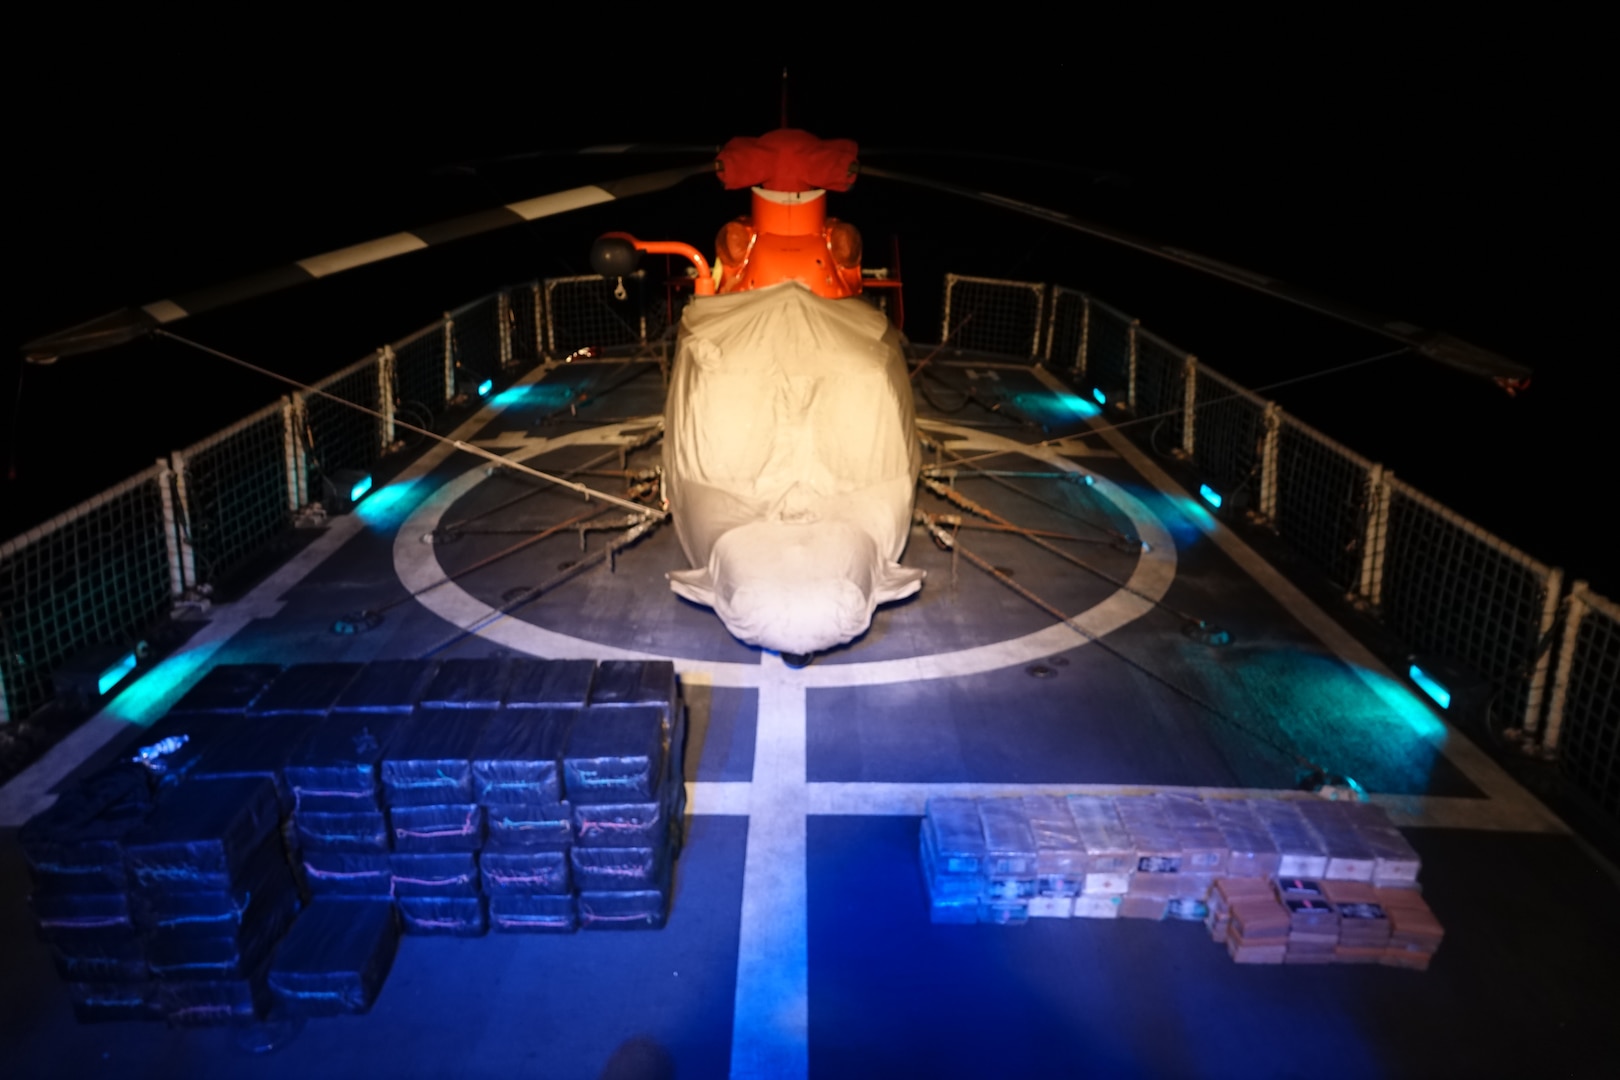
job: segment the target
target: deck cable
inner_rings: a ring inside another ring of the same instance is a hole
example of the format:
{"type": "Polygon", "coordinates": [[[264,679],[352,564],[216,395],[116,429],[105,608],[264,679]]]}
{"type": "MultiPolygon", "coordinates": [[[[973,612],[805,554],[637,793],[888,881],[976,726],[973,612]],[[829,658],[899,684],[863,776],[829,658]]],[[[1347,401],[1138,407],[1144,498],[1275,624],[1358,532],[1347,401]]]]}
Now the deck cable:
{"type": "MultiPolygon", "coordinates": [[[[931,520],[924,523],[936,544],[969,562],[1064,624],[1093,644],[1134,670],[1211,714],[1237,731],[1258,741],[1310,771],[1325,773],[1325,769],[1302,752],[1296,745],[1286,744],[1242,721],[1195,693],[1181,686],[1144,664],[1126,655],[1099,635],[1080,625],[1077,617],[1068,615],[961,544],[956,535],[931,520]]],[[[1226,758],[1217,744],[1215,752],[1226,758]]]]}
{"type": "MultiPolygon", "coordinates": [[[[619,498],[578,483],[534,469],[463,441],[449,438],[427,429],[401,421],[395,416],[394,425],[494,463],[508,469],[573,490],[589,500],[594,498],[613,503],[649,519],[660,520],[667,516],[667,512],[619,498]]],[[[201,343],[158,327],[152,331],[153,335],[164,337],[294,387],[305,393],[321,397],[387,422],[389,418],[380,412],[321,390],[201,343]]]]}

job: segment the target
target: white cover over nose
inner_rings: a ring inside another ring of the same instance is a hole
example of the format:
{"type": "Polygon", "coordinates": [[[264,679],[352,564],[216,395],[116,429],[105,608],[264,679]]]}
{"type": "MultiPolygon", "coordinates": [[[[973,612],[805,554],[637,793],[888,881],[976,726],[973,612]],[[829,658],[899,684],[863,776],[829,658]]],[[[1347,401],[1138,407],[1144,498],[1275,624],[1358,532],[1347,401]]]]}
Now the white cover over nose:
{"type": "Polygon", "coordinates": [[[878,555],[874,541],[866,532],[846,522],[803,523],[761,522],[737,527],[718,539],[705,570],[670,573],[671,586],[680,596],[712,606],[729,631],[743,642],[782,652],[807,654],[823,651],[865,633],[877,604],[911,595],[920,587],[924,572],[888,564],[878,555]]]}

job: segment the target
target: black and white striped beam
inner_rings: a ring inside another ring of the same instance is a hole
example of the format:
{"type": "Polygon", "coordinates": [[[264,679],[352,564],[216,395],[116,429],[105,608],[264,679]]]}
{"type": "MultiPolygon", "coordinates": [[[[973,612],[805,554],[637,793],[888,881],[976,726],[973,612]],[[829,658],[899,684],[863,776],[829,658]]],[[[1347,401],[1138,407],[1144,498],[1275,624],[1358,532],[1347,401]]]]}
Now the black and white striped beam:
{"type": "Polygon", "coordinates": [[[692,176],[715,171],[712,161],[701,165],[672,169],[552,193],[305,258],[290,264],[214,286],[184,293],[135,308],[124,308],[73,327],[32,340],[22,347],[27,360],[47,364],[58,358],[98,350],[131,341],[160,326],[322,278],[488,232],[603,203],[665,190],[692,176]]]}

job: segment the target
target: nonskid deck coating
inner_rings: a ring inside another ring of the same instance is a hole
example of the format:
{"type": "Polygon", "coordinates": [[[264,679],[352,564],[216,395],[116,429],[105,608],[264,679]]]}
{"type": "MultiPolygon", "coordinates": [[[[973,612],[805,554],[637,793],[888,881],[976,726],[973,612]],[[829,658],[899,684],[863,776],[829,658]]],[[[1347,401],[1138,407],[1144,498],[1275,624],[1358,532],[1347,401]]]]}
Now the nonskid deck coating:
{"type": "MultiPolygon", "coordinates": [[[[688,776],[694,820],[669,928],[652,934],[584,935],[563,939],[404,940],[400,964],[371,1015],[312,1024],[293,1044],[261,1062],[239,1057],[221,1031],[169,1031],[157,1025],[76,1026],[41,945],[28,939],[24,871],[8,829],[1,910],[8,955],[20,957],[0,981],[8,1056],[29,1076],[116,1070],[125,1075],[387,1074],[399,1076],[592,1075],[632,1060],[689,1075],[839,1075],[1003,1075],[1014,1062],[1042,1070],[1226,1076],[1247,1060],[1317,1075],[1453,1072],[1448,1061],[1512,1076],[1532,1062],[1579,1075],[1585,1040],[1619,1001],[1598,958],[1615,933],[1603,914],[1614,893],[1549,816],[1401,688],[1381,685],[1304,629],[1287,606],[1236,569],[1218,526],[1091,437],[1076,461],[1134,494],[1173,539],[1176,565],[1165,599],[1184,607],[1213,597],[1238,635],[1237,662],[1203,660],[1164,612],[1140,611],[1086,642],[963,565],[951,596],[935,571],[922,603],[881,612],[875,634],[800,672],[731,640],[711,614],[669,595],[652,544],[626,551],[606,589],[598,568],[511,619],[582,655],[645,654],[680,634],[675,656],[694,716],[688,776]],[[1290,786],[1279,752],[1209,720],[1155,675],[1214,698],[1320,757],[1356,762],[1378,798],[1406,824],[1449,824],[1492,831],[1415,830],[1433,900],[1451,933],[1429,974],[1379,969],[1245,969],[1232,964],[1189,925],[1044,920],[1023,928],[929,926],[914,851],[916,816],[929,792],[1290,786]],[[1500,1017],[1503,982],[1541,1003],[1526,1016],[1534,1026],[1561,1022],[1552,1046],[1505,1032],[1463,1048],[1456,1016],[1500,1017]],[[975,657],[973,672],[931,664],[930,648],[975,657]],[[641,986],[661,1001],[638,1026],[632,991],[641,986]],[[1039,658],[1070,660],[1039,681],[1023,671],[1039,658]],[[996,651],[1034,632],[1044,649],[996,651]],[[1226,1025],[1207,1018],[1220,1000],[1236,1009],[1226,1025]],[[1344,707],[1336,722],[1325,716],[1323,688],[1344,707]],[[669,983],[648,965],[673,953],[669,983]],[[1152,666],[1134,670],[1100,645],[1152,666]],[[1555,910],[1558,934],[1534,916],[1555,910]]],[[[425,469],[395,509],[372,509],[355,534],[293,586],[243,603],[247,618],[208,662],[351,660],[418,655],[451,642],[449,656],[502,655],[523,635],[467,637],[409,594],[394,571],[410,518],[471,467],[455,458],[425,469]],[[392,604],[378,629],[348,638],[330,634],[332,620],[351,610],[392,604]]],[[[586,425],[528,424],[521,396],[509,412],[481,417],[481,440],[526,458],[539,438],[591,431],[586,425]]],[[[1026,552],[1013,578],[1077,604],[1109,594],[1093,581],[1065,580],[1026,552]]],[[[486,608],[548,568],[512,559],[467,586],[486,608]]],[[[1020,551],[964,532],[963,539],[1014,560],[1020,551]]],[[[941,557],[915,534],[906,559],[941,557]]],[[[507,479],[485,477],[470,488],[481,499],[507,479]]],[[[608,397],[585,408],[621,415],[608,397]]]]}

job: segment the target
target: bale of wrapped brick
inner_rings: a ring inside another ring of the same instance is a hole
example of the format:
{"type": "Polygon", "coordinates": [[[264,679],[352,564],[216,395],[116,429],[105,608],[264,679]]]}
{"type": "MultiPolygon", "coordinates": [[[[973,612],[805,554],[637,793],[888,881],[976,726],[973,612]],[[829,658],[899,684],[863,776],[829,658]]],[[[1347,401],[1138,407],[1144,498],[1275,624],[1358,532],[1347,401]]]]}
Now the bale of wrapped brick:
{"type": "Polygon", "coordinates": [[[254,898],[283,893],[296,893],[296,884],[279,838],[274,836],[266,839],[228,888],[196,891],[146,890],[134,893],[131,904],[136,924],[146,933],[161,931],[180,936],[225,936],[238,933],[247,917],[254,898]]]}
{"type": "Polygon", "coordinates": [[[144,937],[130,940],[103,944],[51,948],[53,963],[64,982],[93,984],[147,982],[152,978],[147,965],[144,937]]]}
{"type": "Polygon", "coordinates": [[[29,898],[39,938],[71,952],[77,949],[117,945],[136,940],[139,932],[132,915],[130,899],[126,893],[100,893],[68,894],[36,891],[29,898]]]}
{"type": "Polygon", "coordinates": [[[381,808],[380,767],[404,718],[390,715],[359,714],[328,717],[289,758],[284,770],[285,780],[294,793],[296,809],[317,812],[350,812],[381,808]]]}
{"type": "Polygon", "coordinates": [[[604,660],[598,663],[590,690],[589,702],[592,707],[653,705],[661,707],[668,719],[677,707],[678,686],[673,663],[669,661],[604,660]]]}
{"type": "Polygon", "coordinates": [[[1301,813],[1296,800],[1268,799],[1251,800],[1252,808],[1276,847],[1279,857],[1277,875],[1319,880],[1327,869],[1327,852],[1322,842],[1301,813]]]}
{"type": "Polygon", "coordinates": [[[1326,900],[1308,899],[1284,899],[1290,920],[1285,963],[1332,963],[1339,936],[1337,908],[1326,900]]]}
{"type": "Polygon", "coordinates": [[[537,847],[566,846],[575,840],[573,828],[573,807],[568,801],[550,804],[505,805],[486,808],[487,847],[494,850],[518,850],[537,847]]]}
{"type": "Polygon", "coordinates": [[[202,714],[243,714],[283,670],[279,664],[249,664],[231,665],[221,664],[211,669],[167,711],[167,716],[174,717],[202,714]]]}
{"type": "Polygon", "coordinates": [[[225,932],[199,936],[182,927],[161,927],[153,931],[147,943],[148,967],[159,981],[226,981],[250,978],[260,969],[297,915],[300,903],[289,879],[286,886],[254,896],[239,921],[225,932]]]}
{"type": "Polygon", "coordinates": [[[483,844],[485,810],[477,804],[453,804],[449,805],[404,806],[390,809],[389,818],[393,850],[401,852],[434,853],[477,851],[483,844]]]}
{"type": "Polygon", "coordinates": [[[572,890],[569,855],[566,850],[558,848],[510,852],[486,851],[481,856],[479,869],[484,890],[492,896],[500,894],[551,895],[569,894],[572,890]]]}
{"type": "Polygon", "coordinates": [[[111,981],[77,980],[68,982],[68,993],[76,1020],[83,1023],[160,1020],[164,1015],[158,996],[156,983],[148,980],[138,981],[111,981]]]}
{"type": "Polygon", "coordinates": [[[1227,867],[1230,850],[1211,810],[1202,798],[1192,793],[1161,793],[1158,798],[1170,826],[1177,836],[1178,845],[1182,853],[1184,871],[1203,874],[1219,874],[1227,867]]]}
{"type": "Polygon", "coordinates": [[[925,804],[924,833],[938,859],[938,867],[941,872],[952,874],[980,874],[986,871],[988,852],[976,800],[960,798],[929,798],[925,804]]]}
{"type": "Polygon", "coordinates": [[[165,981],[155,984],[159,1005],[168,1024],[181,1027],[232,1026],[251,1023],[266,1016],[273,1002],[273,996],[268,988],[267,971],[262,969],[248,978],[216,980],[185,980],[165,981]]]}
{"type": "Polygon", "coordinates": [[[245,864],[267,838],[278,834],[280,819],[275,784],[261,778],[198,780],[180,785],[154,809],[150,817],[123,839],[125,869],[135,889],[182,891],[228,890],[245,864]]]}
{"type": "Polygon", "coordinates": [[[301,858],[305,879],[312,894],[320,896],[390,899],[393,895],[390,855],[383,853],[345,853],[314,851],[303,851],[301,858]]]}
{"type": "Polygon", "coordinates": [[[1023,800],[1024,811],[1035,841],[1036,853],[1036,897],[1042,900],[1070,901],[1066,904],[1060,903],[1032,905],[1031,914],[1037,917],[1066,917],[1072,913],[1072,898],[1080,892],[1084,884],[1087,856],[1078,828],[1065,800],[1057,796],[1026,796],[1023,800]]]}
{"type": "Polygon", "coordinates": [[[662,802],[616,804],[578,804],[573,807],[573,825],[577,844],[588,847],[662,847],[669,841],[670,824],[662,802]]]}
{"type": "Polygon", "coordinates": [[[1162,898],[1168,900],[1205,900],[1215,879],[1211,873],[1163,873],[1139,872],[1130,876],[1129,886],[1126,895],[1162,898]]]}
{"type": "Polygon", "coordinates": [[[590,707],[572,724],[564,757],[564,794],[574,804],[646,802],[658,801],[664,794],[665,710],[642,705],[590,707]]]}
{"type": "Polygon", "coordinates": [[[492,714],[489,710],[452,708],[422,709],[400,723],[381,763],[381,776],[387,804],[391,808],[474,803],[472,759],[485,725],[492,714]]]}
{"type": "Polygon", "coordinates": [[[656,889],[663,878],[669,861],[667,850],[654,848],[586,848],[575,846],[568,849],[571,869],[576,887],[580,892],[624,892],[656,889]]]}
{"type": "Polygon", "coordinates": [[[403,933],[430,936],[477,937],[484,935],[488,929],[486,901],[483,896],[400,896],[396,899],[403,933]]]}
{"type": "Polygon", "coordinates": [[[979,921],[978,916],[978,896],[937,896],[930,893],[930,922],[934,924],[962,925],[975,924],[979,921]]]}
{"type": "Polygon", "coordinates": [[[1111,877],[1105,889],[1102,880],[1093,880],[1093,875],[1121,875],[1130,873],[1136,862],[1136,853],[1129,834],[1119,817],[1114,799],[1104,796],[1070,795],[1065,800],[1078,832],[1087,858],[1085,870],[1088,876],[1082,891],[1123,893],[1125,884],[1111,877]]]}
{"type": "Polygon", "coordinates": [[[1229,918],[1228,941],[1236,940],[1251,945],[1286,946],[1291,924],[1289,912],[1275,895],[1265,896],[1250,895],[1242,896],[1233,895],[1228,905],[1229,918]]]}
{"type": "Polygon", "coordinates": [[[485,710],[498,708],[503,704],[509,673],[508,661],[500,658],[444,660],[421,694],[418,708],[429,710],[485,710]]]}
{"type": "Polygon", "coordinates": [[[1170,902],[1168,897],[1159,897],[1128,892],[1119,898],[1118,917],[1138,919],[1163,920],[1167,914],[1170,902]]]}
{"type": "Polygon", "coordinates": [[[333,717],[351,714],[369,715],[408,714],[414,711],[439,668],[438,660],[378,660],[367,663],[335,700],[330,711],[333,717]]]}
{"type": "Polygon", "coordinates": [[[488,895],[488,910],[491,931],[503,933],[572,933],[578,926],[577,900],[574,894],[549,895],[499,892],[488,895]]]}
{"type": "MultiPolygon", "coordinates": [[[[988,883],[982,871],[953,872],[944,868],[945,864],[935,849],[936,845],[932,832],[926,826],[920,830],[919,853],[923,875],[931,896],[938,900],[951,899],[977,900],[986,890],[988,883]]],[[[983,859],[974,859],[975,864],[982,865],[983,859]]]]}
{"type": "Polygon", "coordinates": [[[1212,799],[1206,801],[1228,853],[1224,876],[1235,878],[1270,878],[1280,871],[1281,857],[1275,843],[1256,814],[1250,801],[1245,799],[1212,799]]]}
{"type": "MultiPolygon", "coordinates": [[[[979,812],[984,833],[987,856],[985,877],[987,898],[1012,902],[1023,902],[1034,896],[1036,881],[1036,853],[1034,836],[1027,820],[1021,798],[990,798],[979,800],[979,812]]],[[[1026,902],[1022,911],[1013,921],[1025,921],[1029,915],[1026,902]]]]}
{"type": "Polygon", "coordinates": [[[1250,877],[1219,877],[1214,882],[1210,891],[1205,922],[1213,940],[1223,943],[1226,939],[1230,922],[1230,910],[1233,903],[1240,899],[1267,899],[1273,896],[1271,883],[1262,879],[1250,877]]]}
{"type": "Polygon", "coordinates": [[[486,806],[512,806],[561,803],[562,799],[562,770],[569,733],[580,712],[573,708],[508,708],[490,717],[473,752],[472,763],[474,801],[486,806]]]}
{"type": "Polygon", "coordinates": [[[1388,916],[1391,934],[1381,962],[1387,965],[1426,970],[1443,939],[1443,927],[1416,890],[1379,888],[1377,892],[1379,904],[1388,916]]]}
{"type": "Polygon", "coordinates": [[[472,852],[419,853],[412,852],[393,852],[388,858],[395,896],[477,896],[480,890],[480,870],[478,856],[472,852]]]}
{"type": "Polygon", "coordinates": [[[1325,800],[1302,800],[1297,804],[1302,814],[1322,839],[1328,858],[1323,877],[1330,879],[1371,881],[1376,861],[1372,850],[1357,832],[1352,819],[1351,803],[1325,800]]]}
{"type": "Polygon", "coordinates": [[[1073,900],[1073,918],[1084,918],[1112,919],[1119,917],[1124,898],[1124,894],[1094,894],[1082,893],[1073,900]]]}
{"type": "Polygon", "coordinates": [[[1286,962],[1287,946],[1283,944],[1245,942],[1240,936],[1227,937],[1226,944],[1229,956],[1234,962],[1246,964],[1282,964],[1286,962]]]}
{"type": "Polygon", "coordinates": [[[1031,918],[1072,918],[1074,910],[1075,896],[1043,896],[1037,895],[1028,899],[1028,910],[1031,918]]]}
{"type": "Polygon", "coordinates": [[[248,716],[271,717],[302,715],[321,717],[327,715],[340,696],[359,675],[365,665],[358,663],[330,662],[299,664],[287,668],[274,678],[246,709],[248,716]]]}
{"type": "Polygon", "coordinates": [[[541,660],[529,658],[516,658],[510,661],[510,674],[504,702],[507,708],[562,707],[583,708],[588,702],[597,664],[590,660],[541,660]]]}
{"type": "Polygon", "coordinates": [[[584,930],[660,929],[667,921],[671,896],[672,866],[666,858],[650,878],[631,887],[604,890],[587,888],[583,883],[577,894],[578,926],[584,930]]]}
{"type": "Polygon", "coordinates": [[[1323,882],[1312,879],[1293,877],[1278,877],[1274,882],[1276,894],[1283,900],[1298,899],[1327,900],[1327,891],[1323,882]]]}
{"type": "Polygon", "coordinates": [[[1421,869],[1421,857],[1391,821],[1385,811],[1374,803],[1346,803],[1346,813],[1355,832],[1371,851],[1375,862],[1372,880],[1374,884],[1383,885],[1409,884],[1416,881],[1421,869]]]}
{"type": "Polygon", "coordinates": [[[296,811],[293,818],[299,850],[356,853],[390,851],[388,822],[381,808],[339,813],[296,811]]]}
{"type": "Polygon", "coordinates": [[[398,918],[393,904],[374,900],[327,900],[311,905],[288,933],[269,968],[267,984],[284,1015],[305,1017],[362,1014],[370,1010],[389,972],[397,950],[399,934],[398,918]]]}
{"type": "Polygon", "coordinates": [[[978,922],[1004,926],[1026,925],[1030,916],[1028,899],[1003,898],[987,899],[981,898],[978,904],[978,922]]]}
{"type": "Polygon", "coordinates": [[[295,796],[285,777],[285,767],[322,721],[320,716],[294,714],[259,717],[251,714],[245,717],[223,717],[213,721],[218,734],[204,745],[199,759],[189,772],[192,779],[264,778],[274,783],[283,814],[290,812],[295,804],[295,796]]]}
{"type": "Polygon", "coordinates": [[[1183,856],[1179,838],[1170,824],[1164,805],[1157,795],[1121,797],[1114,800],[1121,821],[1136,852],[1133,874],[1173,874],[1182,872],[1183,856]]]}

